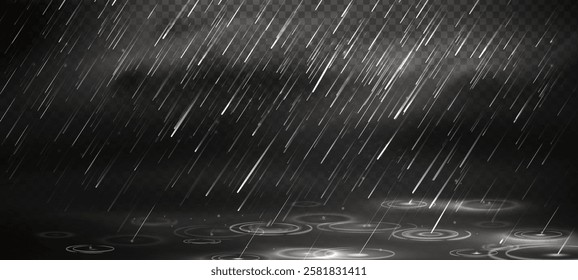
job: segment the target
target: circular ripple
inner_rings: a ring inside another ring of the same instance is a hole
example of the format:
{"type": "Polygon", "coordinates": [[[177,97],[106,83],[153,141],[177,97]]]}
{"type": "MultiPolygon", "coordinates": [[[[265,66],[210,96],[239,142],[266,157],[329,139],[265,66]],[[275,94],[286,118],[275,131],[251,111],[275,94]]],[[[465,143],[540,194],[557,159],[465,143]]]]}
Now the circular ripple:
{"type": "Polygon", "coordinates": [[[562,239],[568,236],[567,234],[561,231],[557,230],[545,230],[531,229],[526,230],[521,230],[514,232],[513,236],[516,238],[526,240],[546,241],[562,239]]]}
{"type": "Polygon", "coordinates": [[[511,210],[521,207],[520,203],[514,201],[494,199],[487,199],[485,200],[465,200],[457,205],[458,209],[461,210],[473,212],[489,212],[498,211],[511,210]]]}
{"type": "Polygon", "coordinates": [[[326,259],[342,259],[351,260],[355,259],[364,260],[371,260],[391,258],[395,255],[395,252],[388,250],[383,249],[367,248],[363,249],[362,251],[358,248],[344,247],[339,248],[322,249],[315,252],[314,255],[326,259]]]}
{"type": "Polygon", "coordinates": [[[214,238],[221,239],[226,239],[238,237],[243,235],[236,233],[232,232],[227,228],[213,227],[201,225],[182,227],[175,230],[174,233],[176,236],[184,238],[197,238],[216,239],[214,238]]]}
{"type": "Polygon", "coordinates": [[[481,249],[458,249],[450,251],[450,255],[457,257],[474,258],[485,258],[497,254],[497,252],[491,250],[481,249]]]}
{"type": "Polygon", "coordinates": [[[331,231],[345,233],[367,233],[382,232],[389,231],[397,229],[401,227],[401,225],[394,223],[385,222],[377,223],[369,223],[347,222],[340,223],[326,223],[317,225],[318,229],[326,231],[331,231]]]}
{"type": "Polygon", "coordinates": [[[236,224],[231,226],[230,230],[236,233],[266,236],[294,235],[304,234],[310,232],[312,229],[312,227],[308,225],[300,225],[285,223],[279,223],[269,224],[265,222],[258,222],[248,222],[236,224]]]}
{"type": "Polygon", "coordinates": [[[37,234],[37,236],[44,238],[58,239],[63,238],[69,238],[75,236],[75,234],[68,232],[54,231],[51,231],[47,232],[42,232],[37,234]]]}
{"type": "Polygon", "coordinates": [[[192,239],[187,239],[183,240],[183,243],[187,244],[204,245],[211,245],[218,244],[222,242],[220,239],[207,239],[199,238],[196,238],[192,239]]]}
{"type": "Polygon", "coordinates": [[[280,250],[276,254],[277,257],[285,259],[340,259],[344,260],[346,259],[351,260],[356,259],[365,260],[384,259],[393,257],[396,254],[392,251],[383,249],[366,248],[360,251],[360,248],[341,247],[339,248],[329,248],[325,249],[315,248],[292,248],[280,250]]]}
{"type": "Polygon", "coordinates": [[[411,240],[416,241],[452,241],[465,239],[471,236],[471,233],[468,231],[462,231],[461,233],[457,231],[446,229],[436,229],[433,231],[430,229],[421,229],[406,229],[395,231],[393,234],[393,236],[399,239],[411,240]]]}
{"type": "Polygon", "coordinates": [[[312,207],[317,207],[322,205],[321,203],[313,201],[296,201],[292,203],[292,206],[297,207],[309,208],[312,207]]]}
{"type": "Polygon", "coordinates": [[[159,227],[168,227],[176,225],[178,222],[177,220],[171,219],[164,217],[136,217],[131,220],[131,224],[138,226],[159,227]]]}
{"type": "Polygon", "coordinates": [[[428,206],[428,203],[424,202],[425,201],[404,200],[392,200],[390,201],[385,201],[381,203],[381,207],[400,209],[407,209],[405,210],[421,208],[428,206]]]}
{"type": "Polygon", "coordinates": [[[482,245],[482,248],[489,251],[500,250],[516,248],[519,246],[513,245],[495,244],[484,244],[486,245],[482,245]]]}
{"type": "Polygon", "coordinates": [[[114,250],[114,247],[106,245],[73,245],[66,247],[66,251],[73,253],[92,254],[100,254],[110,252],[114,250]]]}
{"type": "Polygon", "coordinates": [[[313,213],[311,214],[307,214],[295,216],[292,219],[298,222],[310,224],[331,223],[337,223],[351,221],[355,219],[350,216],[342,214],[330,213],[313,213]]]}
{"type": "Polygon", "coordinates": [[[220,255],[215,255],[210,258],[213,260],[258,260],[262,259],[262,257],[258,255],[250,254],[241,254],[243,255],[237,254],[218,254],[220,255]]]}
{"type": "Polygon", "coordinates": [[[125,236],[116,236],[108,237],[104,239],[105,243],[110,244],[122,246],[147,246],[156,244],[161,243],[161,239],[153,236],[139,235],[135,237],[127,235],[125,236]]]}
{"type": "Polygon", "coordinates": [[[289,249],[284,249],[280,250],[275,253],[277,258],[278,257],[284,259],[309,259],[314,258],[312,259],[318,258],[314,255],[316,251],[320,250],[320,248],[287,248],[289,249]]]}
{"type": "Polygon", "coordinates": [[[493,258],[502,259],[528,260],[569,259],[578,259],[578,246],[569,245],[565,246],[560,250],[562,246],[542,245],[530,245],[526,246],[518,246],[514,248],[509,249],[500,251],[496,250],[496,257],[493,258]]]}
{"type": "Polygon", "coordinates": [[[483,222],[478,222],[474,224],[476,226],[482,228],[491,228],[489,229],[502,228],[507,227],[511,225],[511,223],[503,221],[481,221],[483,222]]]}

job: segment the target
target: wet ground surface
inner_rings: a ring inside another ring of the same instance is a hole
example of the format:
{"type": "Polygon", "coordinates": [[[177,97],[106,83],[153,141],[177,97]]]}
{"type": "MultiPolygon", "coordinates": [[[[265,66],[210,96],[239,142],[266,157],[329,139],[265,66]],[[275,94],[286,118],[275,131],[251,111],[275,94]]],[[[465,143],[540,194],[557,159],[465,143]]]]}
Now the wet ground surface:
{"type": "Polygon", "coordinates": [[[12,236],[11,244],[17,244],[14,257],[41,259],[314,259],[318,260],[343,259],[577,259],[578,255],[577,237],[562,215],[552,212],[553,216],[544,215],[545,211],[522,201],[512,201],[486,198],[460,201],[438,200],[433,205],[430,199],[419,200],[399,199],[382,201],[371,199],[352,207],[336,210],[317,201],[298,201],[287,203],[276,212],[244,213],[233,211],[194,213],[189,214],[159,211],[125,213],[115,212],[104,213],[62,214],[46,216],[31,225],[31,220],[21,220],[20,224],[29,222],[26,235],[12,236]]]}

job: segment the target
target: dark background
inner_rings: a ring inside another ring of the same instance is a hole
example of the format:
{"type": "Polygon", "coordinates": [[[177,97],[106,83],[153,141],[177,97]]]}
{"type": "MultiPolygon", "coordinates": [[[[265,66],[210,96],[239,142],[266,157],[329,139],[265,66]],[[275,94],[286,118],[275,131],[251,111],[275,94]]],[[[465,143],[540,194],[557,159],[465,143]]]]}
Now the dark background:
{"type": "MultiPolygon", "coordinates": [[[[0,8],[0,156],[1,162],[0,216],[1,234],[7,242],[2,258],[72,258],[63,248],[70,244],[50,243],[36,234],[52,230],[83,232],[89,241],[115,234],[123,219],[144,216],[154,207],[153,215],[195,219],[200,224],[230,224],[252,215],[258,220],[271,220],[294,201],[317,201],[325,206],[324,211],[348,212],[364,217],[379,209],[379,201],[401,198],[432,200],[447,180],[449,184],[439,198],[458,201],[485,197],[522,202],[526,209],[507,218],[540,227],[556,211],[552,224],[570,231],[576,225],[576,121],[577,25],[575,1],[427,1],[353,1],[344,17],[348,1],[324,1],[320,4],[291,1],[198,1],[177,1],[172,4],[149,1],[3,1],[0,8]],[[439,152],[439,156],[416,192],[412,191],[439,152]],[[416,96],[404,114],[396,115],[404,102],[416,96]],[[431,180],[444,159],[448,159],[436,180],[431,180]],[[212,221],[217,214],[227,215],[228,222],[212,221]],[[335,62],[322,74],[335,53],[335,62]]],[[[169,245],[143,255],[126,252],[111,258],[182,258],[169,245]]],[[[420,224],[432,225],[438,216],[416,215],[420,224]]],[[[444,258],[440,255],[410,255],[403,258],[444,258]]],[[[465,217],[463,221],[474,221],[478,217],[465,217]]],[[[170,231],[157,235],[172,236],[170,231]]]]}

